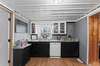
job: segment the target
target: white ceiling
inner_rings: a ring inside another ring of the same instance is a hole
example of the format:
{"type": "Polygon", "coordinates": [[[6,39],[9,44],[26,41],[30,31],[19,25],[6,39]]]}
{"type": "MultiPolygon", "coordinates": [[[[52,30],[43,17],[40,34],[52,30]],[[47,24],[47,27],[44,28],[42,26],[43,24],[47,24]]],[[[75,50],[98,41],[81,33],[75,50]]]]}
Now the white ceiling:
{"type": "Polygon", "coordinates": [[[37,21],[57,21],[55,20],[60,21],[73,21],[78,19],[91,11],[91,9],[95,8],[100,2],[100,0],[16,0],[16,11],[17,11],[24,15],[32,20],[37,21]]]}

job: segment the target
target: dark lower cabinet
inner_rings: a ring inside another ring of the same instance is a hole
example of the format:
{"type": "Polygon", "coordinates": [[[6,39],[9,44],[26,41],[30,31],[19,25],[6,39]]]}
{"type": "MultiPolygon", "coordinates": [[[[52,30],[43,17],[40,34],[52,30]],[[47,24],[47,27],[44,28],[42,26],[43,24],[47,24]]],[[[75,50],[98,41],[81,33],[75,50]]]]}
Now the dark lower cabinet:
{"type": "Polygon", "coordinates": [[[72,57],[70,58],[75,57],[79,57],[79,42],[62,42],[61,45],[61,56],[62,58],[67,57],[72,57]]]}
{"type": "Polygon", "coordinates": [[[13,49],[13,66],[25,66],[25,64],[29,61],[30,57],[30,46],[27,47],[22,49],[13,49]]]}
{"type": "Polygon", "coordinates": [[[31,51],[31,56],[34,57],[49,57],[49,52],[50,54],[49,47],[50,47],[49,44],[51,43],[47,42],[32,42],[31,51]]]}

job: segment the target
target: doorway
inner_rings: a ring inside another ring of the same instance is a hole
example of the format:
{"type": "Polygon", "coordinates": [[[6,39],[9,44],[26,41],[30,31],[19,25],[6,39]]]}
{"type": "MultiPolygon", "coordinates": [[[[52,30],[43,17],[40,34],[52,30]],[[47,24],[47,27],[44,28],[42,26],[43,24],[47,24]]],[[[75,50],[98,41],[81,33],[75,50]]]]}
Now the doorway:
{"type": "Polygon", "coordinates": [[[93,64],[99,62],[100,63],[99,61],[100,61],[100,59],[99,59],[100,57],[99,58],[100,55],[99,51],[100,53],[99,48],[100,50],[100,13],[98,13],[89,17],[89,64],[93,64]]]}

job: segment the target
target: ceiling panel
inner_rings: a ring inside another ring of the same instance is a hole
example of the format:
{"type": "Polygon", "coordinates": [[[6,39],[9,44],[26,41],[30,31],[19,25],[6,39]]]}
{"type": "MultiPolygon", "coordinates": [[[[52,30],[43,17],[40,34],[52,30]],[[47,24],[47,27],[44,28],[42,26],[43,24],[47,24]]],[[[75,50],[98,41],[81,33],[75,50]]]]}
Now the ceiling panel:
{"type": "Polygon", "coordinates": [[[38,5],[42,4],[51,5],[60,5],[74,3],[84,3],[89,4],[87,3],[92,4],[96,3],[96,4],[100,1],[98,0],[16,0],[16,3],[19,4],[31,4],[38,5]]]}
{"type": "Polygon", "coordinates": [[[32,20],[38,21],[41,20],[39,21],[52,20],[50,21],[57,20],[76,20],[88,13],[100,3],[100,0],[16,0],[16,11],[19,12],[32,20]]]}

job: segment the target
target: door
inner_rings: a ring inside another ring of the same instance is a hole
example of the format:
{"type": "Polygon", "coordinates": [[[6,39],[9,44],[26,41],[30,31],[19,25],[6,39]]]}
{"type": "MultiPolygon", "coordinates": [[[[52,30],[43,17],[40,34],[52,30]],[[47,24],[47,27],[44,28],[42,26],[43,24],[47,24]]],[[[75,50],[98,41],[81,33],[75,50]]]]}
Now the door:
{"type": "Polygon", "coordinates": [[[98,15],[98,21],[99,19],[98,26],[98,52],[99,56],[98,54],[99,58],[100,61],[100,15],[98,15]]]}
{"type": "Polygon", "coordinates": [[[100,17],[97,13],[96,15],[90,16],[89,19],[89,63],[91,64],[95,62],[98,62],[99,60],[99,51],[100,37],[100,17]]]}
{"type": "Polygon", "coordinates": [[[9,60],[8,56],[9,52],[8,54],[8,17],[9,13],[1,9],[0,10],[0,66],[8,66],[8,58],[9,60]]]}

